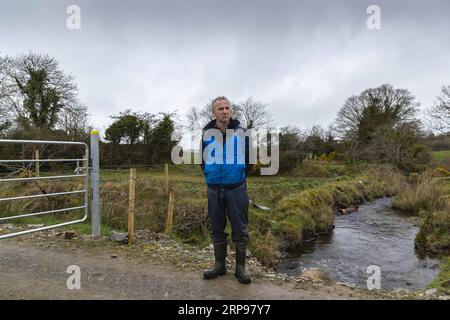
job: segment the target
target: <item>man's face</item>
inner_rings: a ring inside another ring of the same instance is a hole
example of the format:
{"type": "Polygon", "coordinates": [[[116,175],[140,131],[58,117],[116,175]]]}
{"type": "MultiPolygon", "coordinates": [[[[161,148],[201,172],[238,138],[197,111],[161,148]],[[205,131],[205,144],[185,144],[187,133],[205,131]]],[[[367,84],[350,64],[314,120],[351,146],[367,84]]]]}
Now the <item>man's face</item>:
{"type": "Polygon", "coordinates": [[[227,122],[230,120],[231,114],[231,107],[228,101],[226,100],[219,100],[214,103],[213,114],[216,119],[220,122],[227,122]]]}

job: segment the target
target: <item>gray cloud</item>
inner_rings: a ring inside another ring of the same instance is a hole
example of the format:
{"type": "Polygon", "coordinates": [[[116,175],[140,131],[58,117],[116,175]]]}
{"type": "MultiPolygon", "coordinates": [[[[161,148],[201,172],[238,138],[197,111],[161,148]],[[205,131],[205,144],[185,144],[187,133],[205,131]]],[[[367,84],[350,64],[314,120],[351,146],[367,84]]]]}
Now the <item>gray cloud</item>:
{"type": "Polygon", "coordinates": [[[238,102],[251,95],[267,103],[277,125],[299,125],[305,128],[315,124],[329,125],[346,98],[363,90],[386,82],[412,91],[425,109],[430,105],[444,82],[449,82],[450,66],[450,2],[446,1],[302,1],[249,1],[178,0],[160,1],[59,1],[20,1],[0,0],[0,54],[12,54],[30,50],[48,54],[56,58],[64,69],[74,75],[79,86],[81,100],[88,104],[94,126],[102,128],[110,122],[109,116],[127,107],[137,111],[157,112],[178,110],[181,114],[192,106],[200,106],[216,95],[225,95],[238,102]],[[66,7],[75,3],[81,7],[81,30],[71,31],[66,28],[66,7]],[[381,30],[371,31],[366,28],[367,7],[374,3],[381,7],[381,30]]]}

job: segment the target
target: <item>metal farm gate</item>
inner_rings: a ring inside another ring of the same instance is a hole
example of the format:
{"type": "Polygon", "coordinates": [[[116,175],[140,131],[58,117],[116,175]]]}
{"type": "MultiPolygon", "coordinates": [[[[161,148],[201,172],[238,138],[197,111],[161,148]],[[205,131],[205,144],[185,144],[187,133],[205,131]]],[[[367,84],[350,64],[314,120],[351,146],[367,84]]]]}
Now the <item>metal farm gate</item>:
{"type": "Polygon", "coordinates": [[[0,224],[6,221],[34,216],[38,216],[55,213],[84,209],[84,216],[80,219],[57,224],[8,234],[4,235],[0,235],[0,239],[12,237],[50,229],[83,222],[87,220],[89,209],[88,203],[89,199],[89,149],[87,144],[82,142],[50,141],[24,140],[12,140],[0,139],[0,144],[43,145],[76,145],[84,147],[84,156],[77,159],[14,159],[8,160],[2,159],[2,155],[0,155],[0,164],[11,163],[37,163],[52,162],[77,163],[75,174],[65,175],[18,177],[0,179],[0,183],[18,182],[38,180],[61,180],[84,177],[84,186],[82,190],[69,191],[52,193],[44,193],[32,195],[10,197],[5,198],[0,194],[0,202],[47,197],[55,197],[64,195],[79,194],[84,194],[84,205],[74,207],[60,208],[53,210],[30,213],[20,213],[16,215],[4,217],[0,217],[0,224]],[[80,163],[84,164],[80,168],[80,163]]]}

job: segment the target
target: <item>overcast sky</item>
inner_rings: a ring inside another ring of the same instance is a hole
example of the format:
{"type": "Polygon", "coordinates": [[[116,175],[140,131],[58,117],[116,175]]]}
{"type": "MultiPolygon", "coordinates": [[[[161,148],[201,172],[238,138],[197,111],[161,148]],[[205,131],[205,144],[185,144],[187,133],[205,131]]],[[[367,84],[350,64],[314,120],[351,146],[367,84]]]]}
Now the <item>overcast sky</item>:
{"type": "Polygon", "coordinates": [[[103,130],[111,121],[110,116],[128,108],[137,111],[155,112],[176,110],[183,115],[191,106],[202,106],[213,97],[223,94],[236,103],[249,96],[266,103],[276,126],[294,125],[308,128],[315,124],[327,125],[331,123],[345,99],[364,90],[387,82],[398,88],[410,89],[425,110],[430,106],[443,83],[450,83],[450,1],[367,1],[361,0],[349,1],[187,0],[129,1],[0,0],[0,55],[12,55],[29,51],[48,54],[56,59],[64,70],[74,76],[78,85],[80,100],[88,105],[92,125],[103,130]],[[67,7],[74,4],[81,8],[81,30],[70,30],[66,27],[67,7]],[[369,30],[366,26],[368,5],[377,4],[381,10],[381,30],[369,30]]]}

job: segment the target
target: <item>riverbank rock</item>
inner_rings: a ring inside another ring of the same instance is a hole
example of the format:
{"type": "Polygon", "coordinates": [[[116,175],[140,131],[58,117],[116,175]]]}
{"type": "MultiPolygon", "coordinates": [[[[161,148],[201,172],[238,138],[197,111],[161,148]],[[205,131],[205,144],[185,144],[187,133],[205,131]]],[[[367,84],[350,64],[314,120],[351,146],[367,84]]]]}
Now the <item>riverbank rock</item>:
{"type": "Polygon", "coordinates": [[[329,282],[330,280],[329,276],[324,272],[318,269],[313,268],[311,269],[307,269],[302,272],[300,276],[300,278],[304,279],[305,280],[321,282],[329,282]]]}
{"type": "Polygon", "coordinates": [[[33,229],[40,228],[44,227],[44,224],[27,224],[28,229],[33,229]]]}
{"type": "Polygon", "coordinates": [[[18,228],[12,224],[1,224],[0,226],[0,230],[15,230],[18,228]]]}
{"type": "Polygon", "coordinates": [[[429,289],[425,291],[425,295],[428,296],[436,296],[437,294],[437,289],[435,288],[431,288],[433,289],[429,289]]]}
{"type": "Polygon", "coordinates": [[[120,233],[113,231],[112,231],[110,235],[110,240],[122,243],[126,243],[128,240],[128,234],[126,233],[120,233]]]}

